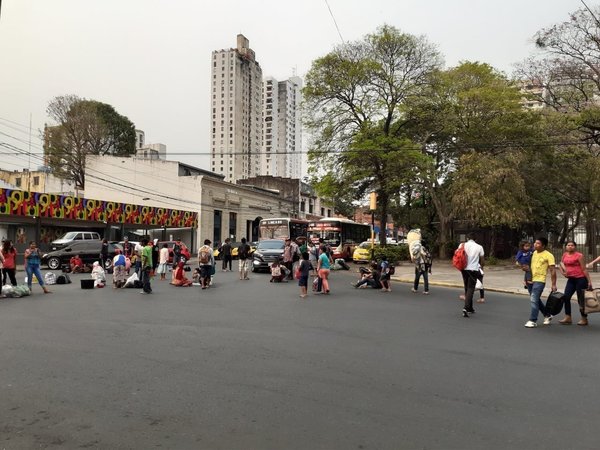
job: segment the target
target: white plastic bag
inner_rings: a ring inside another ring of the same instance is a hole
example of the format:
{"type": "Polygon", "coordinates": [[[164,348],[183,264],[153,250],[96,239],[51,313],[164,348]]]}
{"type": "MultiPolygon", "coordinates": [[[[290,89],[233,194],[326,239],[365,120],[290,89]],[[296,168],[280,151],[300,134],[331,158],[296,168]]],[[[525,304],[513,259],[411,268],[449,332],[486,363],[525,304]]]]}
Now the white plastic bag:
{"type": "Polygon", "coordinates": [[[475,286],[475,289],[478,290],[484,289],[482,281],[478,279],[475,286]]]}

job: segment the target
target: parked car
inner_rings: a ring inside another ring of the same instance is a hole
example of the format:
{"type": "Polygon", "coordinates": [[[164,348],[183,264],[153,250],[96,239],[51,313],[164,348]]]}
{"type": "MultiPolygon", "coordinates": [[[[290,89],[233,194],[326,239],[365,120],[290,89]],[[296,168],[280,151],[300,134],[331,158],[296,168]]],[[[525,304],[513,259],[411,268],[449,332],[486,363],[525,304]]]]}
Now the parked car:
{"type": "MultiPolygon", "coordinates": [[[[41,262],[46,265],[50,270],[57,270],[64,266],[68,266],[71,258],[78,254],[84,263],[90,265],[95,261],[99,261],[102,245],[102,241],[90,240],[84,240],[71,243],[63,248],[47,253],[42,256],[41,262]]],[[[110,269],[112,266],[112,260],[115,255],[115,249],[123,249],[117,244],[109,243],[108,258],[105,265],[105,269],[110,269]]]]}
{"type": "MultiPolygon", "coordinates": [[[[237,260],[238,256],[238,248],[241,244],[241,242],[233,242],[231,243],[232,249],[232,258],[237,260]]],[[[249,256],[251,256],[256,249],[256,246],[254,242],[251,242],[247,244],[250,245],[250,249],[249,256]]],[[[219,248],[215,248],[213,252],[213,255],[215,259],[221,259],[220,254],[219,248]]]]}
{"type": "Polygon", "coordinates": [[[51,250],[57,250],[65,247],[74,242],[79,241],[101,241],[101,237],[99,233],[95,232],[85,231],[71,231],[68,232],[60,238],[55,240],[51,242],[50,246],[51,250]]]}
{"type": "Polygon", "coordinates": [[[251,270],[254,272],[263,271],[268,271],[270,268],[270,264],[278,259],[283,257],[285,241],[276,239],[265,240],[259,241],[258,245],[253,253],[253,257],[251,270]]]}
{"type": "MultiPolygon", "coordinates": [[[[360,245],[356,247],[353,253],[353,261],[356,263],[369,262],[371,259],[371,241],[364,241],[360,245]]],[[[375,241],[375,246],[379,245],[375,241]]]]}

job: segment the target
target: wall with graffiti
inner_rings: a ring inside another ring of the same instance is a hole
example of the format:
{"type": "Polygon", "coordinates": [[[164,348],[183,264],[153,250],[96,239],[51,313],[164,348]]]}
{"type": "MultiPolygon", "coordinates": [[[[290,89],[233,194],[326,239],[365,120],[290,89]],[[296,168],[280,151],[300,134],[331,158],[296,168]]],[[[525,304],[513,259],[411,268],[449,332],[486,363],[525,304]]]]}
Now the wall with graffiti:
{"type": "Polygon", "coordinates": [[[105,201],[53,194],[41,193],[7,189],[0,189],[0,215],[23,216],[60,219],[65,219],[123,224],[164,227],[171,228],[197,228],[198,220],[196,212],[105,201]]]}

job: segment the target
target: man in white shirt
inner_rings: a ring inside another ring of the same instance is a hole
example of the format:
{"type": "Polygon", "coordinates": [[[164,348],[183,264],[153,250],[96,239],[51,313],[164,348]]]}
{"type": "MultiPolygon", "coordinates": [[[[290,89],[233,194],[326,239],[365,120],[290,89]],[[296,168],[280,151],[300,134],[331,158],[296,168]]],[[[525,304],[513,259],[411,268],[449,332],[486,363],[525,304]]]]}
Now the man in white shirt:
{"type": "Polygon", "coordinates": [[[479,273],[479,269],[484,267],[484,252],[483,247],[475,242],[472,236],[468,235],[467,240],[464,245],[464,249],[467,257],[467,266],[462,272],[465,285],[465,303],[462,311],[464,317],[469,317],[469,314],[475,312],[473,308],[473,297],[479,273]]]}

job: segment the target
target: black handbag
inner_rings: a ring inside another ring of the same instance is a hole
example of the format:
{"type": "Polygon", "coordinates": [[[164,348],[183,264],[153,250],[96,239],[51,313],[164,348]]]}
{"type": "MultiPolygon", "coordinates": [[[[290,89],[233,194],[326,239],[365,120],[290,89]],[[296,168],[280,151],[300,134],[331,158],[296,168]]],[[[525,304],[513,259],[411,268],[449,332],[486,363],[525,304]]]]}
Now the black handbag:
{"type": "Polygon", "coordinates": [[[564,294],[555,290],[554,292],[551,292],[547,299],[545,307],[548,314],[554,316],[558,315],[561,311],[563,307],[564,299],[564,294]]]}

